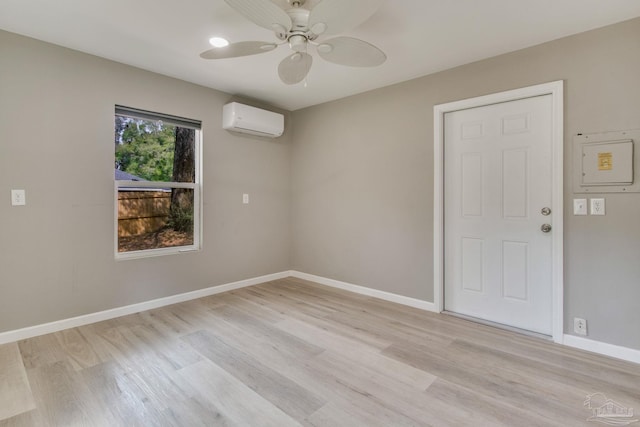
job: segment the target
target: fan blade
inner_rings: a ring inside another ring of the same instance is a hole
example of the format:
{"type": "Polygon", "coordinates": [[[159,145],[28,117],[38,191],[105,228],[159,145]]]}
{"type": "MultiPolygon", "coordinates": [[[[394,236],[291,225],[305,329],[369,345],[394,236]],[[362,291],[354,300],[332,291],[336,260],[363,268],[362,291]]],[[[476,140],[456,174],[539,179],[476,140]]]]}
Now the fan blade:
{"type": "Polygon", "coordinates": [[[269,0],[224,0],[227,4],[251,21],[260,26],[273,31],[281,31],[282,26],[287,31],[291,30],[292,24],[291,19],[287,13],[269,0]]]}
{"type": "Polygon", "coordinates": [[[337,37],[328,40],[318,45],[317,49],[320,56],[327,61],[342,65],[357,67],[371,67],[380,65],[386,61],[386,57],[385,53],[375,46],[359,39],[348,37],[337,37]]]}
{"type": "Polygon", "coordinates": [[[329,34],[337,34],[356,27],[370,18],[377,10],[383,1],[380,0],[323,0],[311,10],[309,20],[309,27],[315,34],[315,28],[325,29],[320,33],[329,34]],[[322,24],[327,26],[323,28],[322,24]]]}
{"type": "Polygon", "coordinates": [[[239,57],[263,53],[271,51],[277,47],[277,45],[272,43],[255,41],[246,41],[242,42],[233,43],[225,47],[215,48],[206,51],[200,54],[200,57],[204,59],[219,59],[239,57]]]}
{"type": "Polygon", "coordinates": [[[312,65],[313,59],[310,55],[304,52],[297,52],[287,57],[279,64],[278,71],[280,78],[284,83],[290,85],[299,83],[306,77],[312,65]]]}

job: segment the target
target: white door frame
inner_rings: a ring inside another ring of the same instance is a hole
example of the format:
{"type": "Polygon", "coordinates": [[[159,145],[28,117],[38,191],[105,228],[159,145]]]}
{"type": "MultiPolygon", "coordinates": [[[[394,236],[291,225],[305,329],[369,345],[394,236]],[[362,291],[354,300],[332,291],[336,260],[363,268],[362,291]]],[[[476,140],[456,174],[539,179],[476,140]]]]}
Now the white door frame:
{"type": "Polygon", "coordinates": [[[552,82],[449,103],[434,106],[434,304],[437,312],[442,312],[444,308],[444,168],[444,115],[450,112],[538,96],[552,95],[552,207],[551,222],[553,226],[552,245],[552,337],[555,342],[562,343],[563,339],[563,151],[564,147],[563,110],[563,80],[552,82]]]}

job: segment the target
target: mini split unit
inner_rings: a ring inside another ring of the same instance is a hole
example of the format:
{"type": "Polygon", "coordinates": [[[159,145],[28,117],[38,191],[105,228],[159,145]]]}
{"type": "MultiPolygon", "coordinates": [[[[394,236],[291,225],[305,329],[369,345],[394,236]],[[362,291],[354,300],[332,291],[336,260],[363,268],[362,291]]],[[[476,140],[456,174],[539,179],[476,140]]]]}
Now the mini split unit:
{"type": "Polygon", "coordinates": [[[223,106],[223,128],[227,130],[237,132],[266,137],[275,138],[281,136],[284,130],[284,116],[281,114],[238,103],[233,102],[223,106]]]}

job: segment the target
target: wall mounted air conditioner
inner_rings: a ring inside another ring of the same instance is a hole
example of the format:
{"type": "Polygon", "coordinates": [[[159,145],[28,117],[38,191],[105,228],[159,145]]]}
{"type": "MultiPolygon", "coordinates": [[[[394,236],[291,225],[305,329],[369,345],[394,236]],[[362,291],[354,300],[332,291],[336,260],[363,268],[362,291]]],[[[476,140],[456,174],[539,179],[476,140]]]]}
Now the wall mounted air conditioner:
{"type": "Polygon", "coordinates": [[[282,135],[284,130],[284,116],[281,114],[238,103],[232,102],[223,106],[223,128],[227,130],[261,136],[274,138],[282,135]]]}

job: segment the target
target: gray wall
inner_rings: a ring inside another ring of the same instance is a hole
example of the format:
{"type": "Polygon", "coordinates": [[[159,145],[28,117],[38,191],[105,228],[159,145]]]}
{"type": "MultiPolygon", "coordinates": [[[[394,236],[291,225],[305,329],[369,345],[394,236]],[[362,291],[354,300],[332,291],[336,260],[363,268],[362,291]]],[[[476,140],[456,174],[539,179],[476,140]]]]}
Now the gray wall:
{"type": "Polygon", "coordinates": [[[433,105],[559,79],[565,80],[565,263],[565,330],[571,332],[571,319],[576,315],[588,319],[591,339],[640,349],[640,309],[640,262],[639,194],[607,195],[607,217],[575,217],[570,214],[572,194],[570,146],[573,133],[640,128],[640,20],[634,20],[293,113],[294,131],[275,141],[232,135],[220,129],[221,106],[233,98],[229,95],[12,34],[0,32],[0,318],[0,332],[281,271],[293,269],[424,300],[433,301],[432,271],[433,105]],[[119,104],[203,120],[204,235],[202,252],[150,259],[114,262],[113,254],[113,104],[119,104]],[[10,207],[9,189],[26,188],[28,206],[10,207]],[[241,205],[241,193],[251,194],[251,205],[241,205]]]}
{"type": "Polygon", "coordinates": [[[290,263],[290,132],[274,141],[233,135],[221,129],[222,106],[232,97],[226,94],[5,32],[0,34],[0,332],[38,324],[286,270],[290,263]],[[197,253],[115,262],[114,253],[113,113],[115,104],[123,105],[203,120],[203,250],[197,253]],[[10,207],[11,188],[25,188],[27,205],[23,207],[10,207]],[[250,193],[251,204],[242,206],[242,193],[250,193]]]}
{"type": "Polygon", "coordinates": [[[588,319],[589,338],[640,350],[640,261],[640,194],[606,194],[607,215],[603,217],[576,217],[572,215],[571,146],[573,134],[640,128],[640,18],[457,68],[378,90],[295,112],[292,160],[292,269],[433,302],[433,214],[433,105],[555,80],[565,81],[565,332],[572,333],[572,317],[577,316],[588,319]]]}

